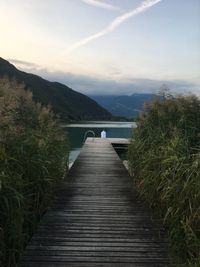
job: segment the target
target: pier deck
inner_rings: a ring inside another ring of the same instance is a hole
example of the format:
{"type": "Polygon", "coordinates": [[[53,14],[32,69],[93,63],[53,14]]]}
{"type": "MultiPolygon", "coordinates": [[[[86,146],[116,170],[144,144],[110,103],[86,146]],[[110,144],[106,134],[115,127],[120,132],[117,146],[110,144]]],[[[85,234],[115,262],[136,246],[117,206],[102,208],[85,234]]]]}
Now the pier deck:
{"type": "MultiPolygon", "coordinates": [[[[32,238],[24,254],[21,258],[19,266],[22,267],[133,267],[159,267],[170,266],[168,254],[168,246],[166,238],[166,234],[159,220],[153,217],[151,210],[139,199],[136,192],[133,187],[130,177],[127,171],[113,148],[111,139],[88,138],[85,143],[77,159],[69,172],[68,178],[62,185],[51,208],[46,213],[37,231],[32,238]]],[[[112,140],[115,144],[117,140],[112,140]]]]}

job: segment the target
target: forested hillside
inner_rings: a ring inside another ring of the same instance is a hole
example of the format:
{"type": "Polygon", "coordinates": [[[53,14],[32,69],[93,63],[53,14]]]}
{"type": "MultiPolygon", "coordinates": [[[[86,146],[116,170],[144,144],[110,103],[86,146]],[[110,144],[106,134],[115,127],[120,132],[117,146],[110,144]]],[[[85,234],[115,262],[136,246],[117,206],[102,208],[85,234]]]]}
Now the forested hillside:
{"type": "Polygon", "coordinates": [[[94,95],[90,97],[93,99],[103,107],[106,109],[115,116],[123,116],[128,118],[132,118],[137,116],[143,109],[144,105],[144,102],[151,100],[155,97],[155,95],[150,93],[136,93],[129,96],[127,95],[120,95],[116,96],[110,95],[94,95]]]}
{"type": "Polygon", "coordinates": [[[65,120],[80,120],[103,119],[108,119],[111,117],[110,113],[103,108],[93,100],[86,96],[73,90],[65,85],[57,82],[51,82],[40,77],[39,76],[23,72],[19,70],[14,66],[7,61],[0,57],[0,77],[7,75],[10,78],[15,78],[17,82],[24,83],[26,88],[30,89],[33,95],[33,100],[34,100],[43,104],[46,105],[50,104],[54,112],[60,115],[61,118],[65,120]]]}

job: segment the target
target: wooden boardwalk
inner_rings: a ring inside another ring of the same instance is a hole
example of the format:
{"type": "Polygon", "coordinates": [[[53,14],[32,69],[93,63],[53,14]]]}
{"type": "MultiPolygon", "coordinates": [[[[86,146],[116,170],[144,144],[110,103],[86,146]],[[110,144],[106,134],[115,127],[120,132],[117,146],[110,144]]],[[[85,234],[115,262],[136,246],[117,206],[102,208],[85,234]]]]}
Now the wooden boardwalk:
{"type": "Polygon", "coordinates": [[[168,248],[165,233],[158,219],[152,217],[151,211],[139,200],[131,182],[129,175],[110,143],[112,140],[105,140],[94,138],[89,138],[84,145],[80,154],[69,172],[69,177],[68,181],[63,182],[61,190],[59,191],[52,207],[45,215],[37,231],[33,237],[24,254],[21,258],[19,267],[133,267],[159,267],[170,266],[168,254],[168,248]]]}

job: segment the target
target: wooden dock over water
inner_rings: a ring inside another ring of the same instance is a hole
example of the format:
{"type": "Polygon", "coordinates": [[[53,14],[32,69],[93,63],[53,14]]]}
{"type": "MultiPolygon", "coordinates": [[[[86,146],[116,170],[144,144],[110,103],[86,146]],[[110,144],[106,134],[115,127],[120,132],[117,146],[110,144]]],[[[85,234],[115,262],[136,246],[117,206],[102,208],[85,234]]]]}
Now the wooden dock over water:
{"type": "MultiPolygon", "coordinates": [[[[19,267],[159,267],[170,266],[168,254],[168,246],[165,233],[160,222],[157,218],[153,218],[152,213],[138,197],[134,189],[127,171],[113,148],[111,139],[88,138],[82,149],[80,154],[70,170],[68,178],[63,184],[51,208],[45,215],[37,231],[33,237],[24,254],[21,258],[19,267]]],[[[113,142],[117,143],[115,139],[113,142]]]]}

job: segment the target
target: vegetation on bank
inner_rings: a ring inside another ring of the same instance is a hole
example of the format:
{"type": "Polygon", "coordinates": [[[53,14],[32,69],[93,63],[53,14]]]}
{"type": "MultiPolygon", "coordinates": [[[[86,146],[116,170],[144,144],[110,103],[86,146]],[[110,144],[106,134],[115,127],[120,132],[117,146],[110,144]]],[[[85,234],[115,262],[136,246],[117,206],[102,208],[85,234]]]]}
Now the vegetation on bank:
{"type": "Polygon", "coordinates": [[[138,127],[134,132],[134,139],[131,143],[128,154],[130,169],[135,183],[140,193],[150,204],[154,208],[160,213],[169,232],[173,253],[178,256],[177,261],[186,264],[182,266],[200,266],[200,100],[195,96],[180,96],[174,97],[169,95],[162,98],[158,98],[151,102],[146,104],[144,113],[142,113],[138,119],[138,127]]]}
{"type": "Polygon", "coordinates": [[[31,93],[24,90],[24,86],[5,78],[0,80],[0,266],[12,267],[15,266],[20,253],[34,231],[38,221],[45,211],[51,199],[56,186],[65,174],[67,166],[68,154],[68,143],[58,121],[49,108],[40,106],[41,104],[33,102],[31,93]]]}

